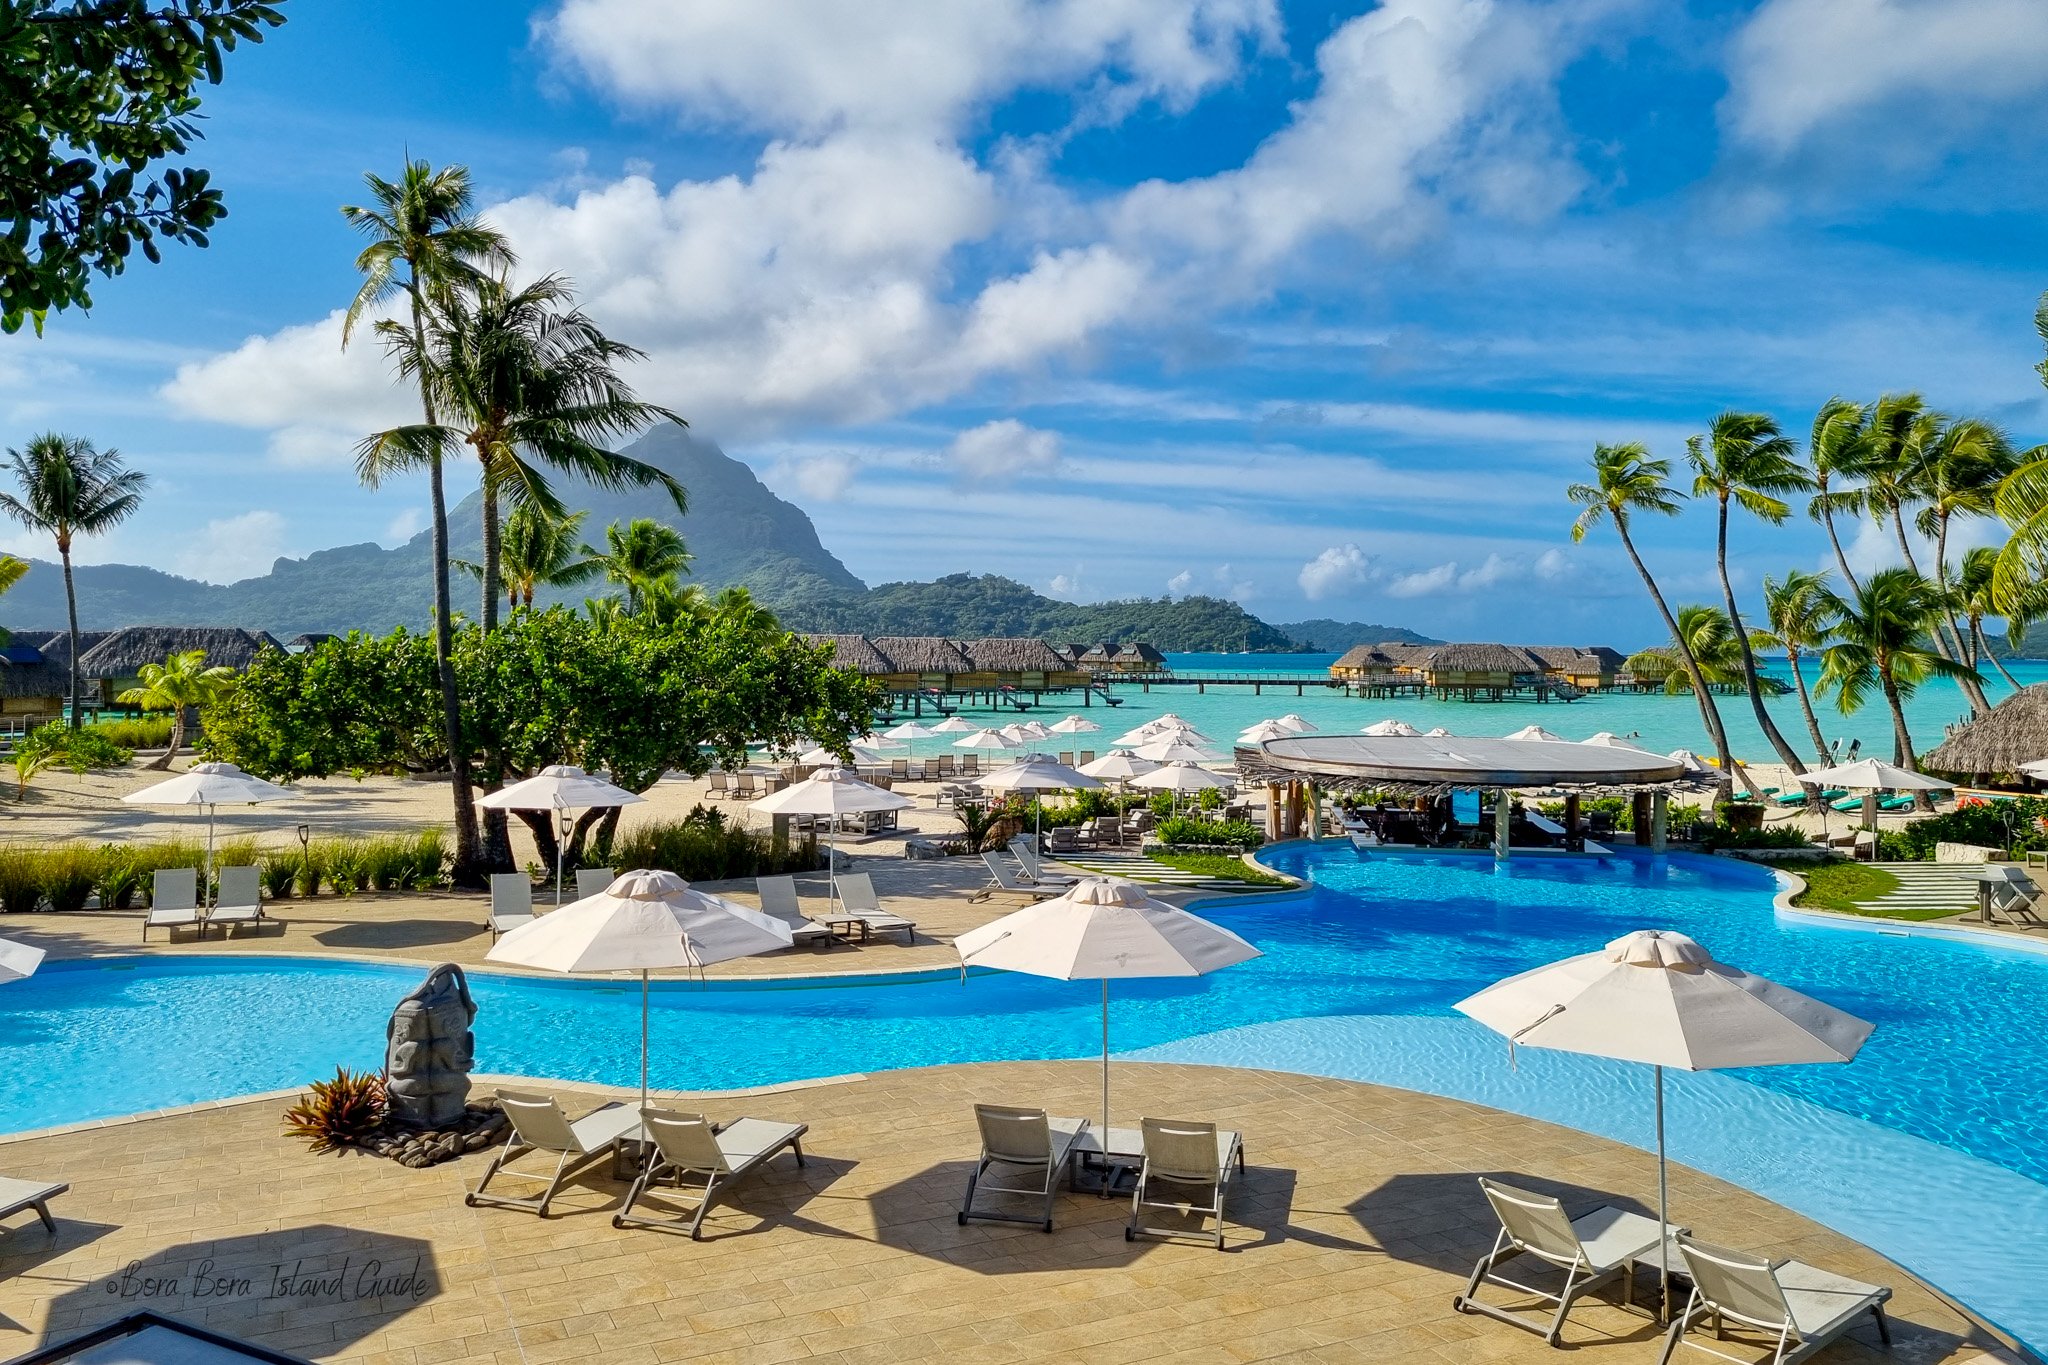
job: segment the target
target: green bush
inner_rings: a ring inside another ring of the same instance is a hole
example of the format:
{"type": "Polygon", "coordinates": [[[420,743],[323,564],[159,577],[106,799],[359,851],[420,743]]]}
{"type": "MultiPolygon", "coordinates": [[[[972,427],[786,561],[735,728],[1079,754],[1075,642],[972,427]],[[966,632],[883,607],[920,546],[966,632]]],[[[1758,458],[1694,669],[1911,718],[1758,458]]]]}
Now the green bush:
{"type": "Polygon", "coordinates": [[[40,855],[36,872],[42,895],[54,911],[73,912],[84,909],[106,860],[104,851],[99,847],[83,844],[66,844],[45,849],[40,855]]]}
{"type": "Polygon", "coordinates": [[[2004,849],[2015,855],[2024,851],[2048,848],[2048,835],[2040,822],[2048,816],[2048,798],[2021,797],[2010,800],[1961,806],[1944,813],[1913,820],[1896,833],[1888,851],[1881,835],[1880,852],[1884,857],[1910,861],[1932,860],[1936,843],[1957,842],[2004,849]]]}
{"type": "Polygon", "coordinates": [[[1163,820],[1175,814],[1175,794],[1170,792],[1162,791],[1150,794],[1146,799],[1146,805],[1152,814],[1163,820]]]}
{"type": "Polygon", "coordinates": [[[657,869],[671,871],[690,881],[742,878],[814,870],[822,865],[815,840],[778,844],[766,833],[727,826],[718,812],[694,812],[680,820],[657,821],[639,825],[615,837],[609,847],[598,850],[597,863],[623,869],[657,869]]]}
{"type": "Polygon", "coordinates": [[[62,767],[79,774],[124,766],[131,760],[133,754],[96,732],[96,726],[73,731],[60,720],[36,728],[23,738],[13,751],[19,792],[24,792],[32,779],[47,768],[62,767]]]}
{"type": "Polygon", "coordinates": [[[410,841],[410,864],[404,885],[406,889],[423,890],[438,887],[444,883],[444,871],[448,856],[443,833],[439,827],[431,827],[418,832],[410,841]]]}
{"type": "Polygon", "coordinates": [[[135,861],[132,852],[109,844],[103,851],[96,877],[94,889],[102,909],[126,909],[131,907],[144,882],[144,878],[135,861]]]}
{"type": "Polygon", "coordinates": [[[298,878],[299,853],[270,853],[259,862],[261,887],[273,901],[292,897],[298,878]]]}
{"type": "Polygon", "coordinates": [[[99,736],[117,746],[131,750],[140,749],[161,749],[168,744],[173,722],[169,714],[144,716],[140,718],[103,718],[91,724],[89,728],[99,736]]]}
{"type": "Polygon", "coordinates": [[[377,892],[404,889],[412,868],[411,839],[401,836],[378,836],[365,841],[362,848],[362,876],[368,888],[377,892]]]}
{"type": "Polygon", "coordinates": [[[367,848],[364,842],[356,839],[332,839],[319,841],[327,846],[323,861],[329,883],[337,894],[345,898],[351,897],[365,886],[367,859],[367,848]]]}
{"type": "Polygon", "coordinates": [[[28,913],[38,909],[43,897],[40,875],[41,853],[37,850],[21,847],[0,847],[0,913],[28,913]]]}
{"type": "Polygon", "coordinates": [[[1237,820],[1220,822],[1177,815],[1160,821],[1154,833],[1160,841],[1169,847],[1202,846],[1226,846],[1247,850],[1259,847],[1264,841],[1263,831],[1251,820],[1237,820]]]}
{"type": "Polygon", "coordinates": [[[1735,830],[1724,824],[1717,824],[1701,836],[1699,843],[1702,851],[1809,848],[1813,846],[1810,836],[1791,826],[1776,826],[1750,830],[1735,830]]]}
{"type": "Polygon", "coordinates": [[[326,880],[327,874],[325,840],[315,844],[309,842],[295,866],[297,875],[295,881],[297,894],[302,897],[316,897],[326,880]]]}

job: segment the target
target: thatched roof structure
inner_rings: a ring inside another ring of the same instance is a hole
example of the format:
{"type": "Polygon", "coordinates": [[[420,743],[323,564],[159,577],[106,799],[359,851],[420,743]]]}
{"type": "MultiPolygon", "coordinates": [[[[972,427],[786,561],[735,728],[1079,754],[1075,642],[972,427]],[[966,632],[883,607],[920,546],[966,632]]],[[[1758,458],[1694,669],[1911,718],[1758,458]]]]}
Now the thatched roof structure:
{"type": "Polygon", "coordinates": [[[18,698],[25,697],[62,699],[68,692],[68,666],[37,659],[33,661],[0,663],[0,697],[18,698]]]}
{"type": "Polygon", "coordinates": [[[1922,759],[1923,767],[1948,773],[1975,774],[2014,773],[2022,765],[2048,757],[2048,684],[2035,684],[2023,688],[1997,704],[1990,712],[1969,722],[1922,759]]]}
{"type": "Polygon", "coordinates": [[[1164,655],[1154,647],[1145,642],[1131,642],[1123,645],[1115,654],[1115,661],[1120,664],[1138,663],[1153,666],[1163,666],[1166,661],[1164,655]]]}
{"type": "Polygon", "coordinates": [[[1334,669],[1361,670],[1375,668],[1389,669],[1396,666],[1396,659],[1380,645],[1359,644],[1353,646],[1330,666],[1334,669]]]}
{"type": "Polygon", "coordinates": [[[1521,647],[1549,667],[1584,672],[1614,673],[1625,663],[1625,657],[1618,651],[1606,646],[1555,646],[1534,645],[1521,647]]]}
{"type": "Polygon", "coordinates": [[[1494,643],[1455,643],[1433,647],[1422,665],[1430,673],[1482,673],[1537,674],[1544,671],[1543,662],[1529,651],[1520,647],[1494,643]]]}
{"type": "Polygon", "coordinates": [[[1067,672],[1065,663],[1043,640],[1024,637],[991,637],[957,642],[973,665],[974,672],[1016,673],[1029,672],[1067,672]]]}
{"type": "Polygon", "coordinates": [[[342,639],[340,635],[327,632],[306,632],[294,637],[286,646],[289,650],[298,651],[310,650],[323,644],[342,639]]]}
{"type": "Polygon", "coordinates": [[[1116,650],[1112,645],[1106,642],[1096,642],[1078,656],[1080,661],[1086,663],[1104,663],[1109,661],[1115,656],[1116,650]]]}
{"type": "Polygon", "coordinates": [[[896,671],[891,662],[867,637],[855,634],[807,633],[802,636],[810,645],[829,644],[834,647],[833,663],[838,667],[851,669],[867,676],[881,676],[896,671]]]}
{"type": "Polygon", "coordinates": [[[956,642],[939,636],[905,637],[882,636],[873,638],[871,642],[893,666],[887,671],[894,673],[930,673],[951,675],[975,672],[972,662],[956,642]]]}
{"type": "Polygon", "coordinates": [[[245,669],[263,648],[281,649],[282,645],[266,632],[227,627],[135,626],[116,631],[80,655],[80,671],[85,676],[95,678],[122,678],[135,676],[143,664],[162,664],[171,655],[197,650],[204,654],[205,665],[245,669]]]}
{"type": "MultiPolygon", "coordinates": [[[[69,669],[69,634],[64,631],[17,631],[12,634],[13,643],[30,645],[38,650],[43,660],[69,669]]],[[[101,630],[97,631],[81,631],[79,637],[81,657],[116,632],[101,630]]]]}

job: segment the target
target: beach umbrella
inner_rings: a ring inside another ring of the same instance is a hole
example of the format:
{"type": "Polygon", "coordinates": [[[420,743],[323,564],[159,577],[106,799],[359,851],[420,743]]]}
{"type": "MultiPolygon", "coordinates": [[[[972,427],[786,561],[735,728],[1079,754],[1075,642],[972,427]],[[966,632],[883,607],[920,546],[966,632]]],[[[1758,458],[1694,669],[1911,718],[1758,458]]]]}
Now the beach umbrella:
{"type": "Polygon", "coordinates": [[[997,732],[1014,746],[1021,746],[1036,738],[1023,725],[1016,723],[1011,723],[1000,728],[997,732]]]}
{"type": "MultiPolygon", "coordinates": [[[[1664,1072],[1668,1067],[1692,1071],[1852,1060],[1873,1029],[1871,1024],[1767,979],[1718,962],[1695,940],[1674,931],[1639,930],[1615,939],[1604,948],[1514,975],[1457,1003],[1454,1008],[1507,1037],[1511,1045],[1527,1045],[1645,1064],[1654,1067],[1660,1222],[1669,1227],[1664,1111],[1664,1072]]],[[[1669,1313],[1668,1237],[1660,1253],[1665,1313],[1669,1313]]]]}
{"type": "Polygon", "coordinates": [[[1130,779],[1153,770],[1159,766],[1156,762],[1139,756],[1127,749],[1116,749],[1088,763],[1078,766],[1077,771],[1098,778],[1126,782],[1130,779]]]}
{"type": "Polygon", "coordinates": [[[1167,762],[1150,772],[1130,778],[1130,786],[1178,793],[1227,788],[1234,785],[1234,779],[1188,762],[1167,762]]]}
{"type": "Polygon", "coordinates": [[[1024,721],[1019,728],[1027,738],[1035,740],[1050,738],[1053,732],[1036,719],[1024,721]]]}
{"type": "Polygon", "coordinates": [[[556,855],[557,878],[555,904],[558,910],[562,905],[564,847],[571,829],[571,814],[574,810],[619,807],[643,802],[645,798],[574,766],[556,765],[543,768],[539,774],[481,797],[476,804],[484,808],[515,810],[542,810],[554,812],[559,826],[556,855]]]}
{"type": "Polygon", "coordinates": [[[1289,713],[1277,719],[1276,723],[1282,725],[1297,733],[1315,733],[1320,728],[1297,713],[1289,713]]]}
{"type": "Polygon", "coordinates": [[[803,815],[828,817],[828,904],[836,902],[836,837],[838,820],[841,815],[912,808],[913,802],[899,794],[864,781],[841,767],[824,767],[804,779],[749,803],[749,809],[770,815],[803,815]]]}
{"type": "MultiPolygon", "coordinates": [[[[816,746],[798,755],[795,760],[798,765],[810,767],[833,768],[846,766],[846,761],[837,754],[822,746],[816,746]]],[[[858,762],[864,757],[876,757],[857,746],[850,746],[854,761],[858,762]]]]}
{"type": "Polygon", "coordinates": [[[1452,737],[1452,732],[1443,727],[1435,727],[1424,733],[1424,737],[1452,737]]]}
{"type": "Polygon", "coordinates": [[[1109,982],[1113,979],[1196,977],[1261,955],[1259,950],[1231,931],[1147,895],[1141,886],[1120,879],[1085,878],[1064,894],[1017,911],[957,936],[954,946],[964,967],[979,966],[1062,980],[1099,980],[1101,988],[1104,1141],[1110,1126],[1109,982]]]}
{"type": "Polygon", "coordinates": [[[934,734],[948,734],[971,733],[981,728],[977,723],[956,714],[947,717],[931,727],[934,734]]]}
{"type": "Polygon", "coordinates": [[[1565,742],[1563,737],[1533,723],[1505,736],[1509,740],[1565,742]]]}
{"type": "Polygon", "coordinates": [[[952,741],[952,746],[966,749],[990,751],[999,751],[1019,747],[1021,741],[1014,740],[999,730],[980,729],[952,741]]]}
{"type": "Polygon", "coordinates": [[[1671,752],[1667,757],[1681,764],[1683,771],[1683,776],[1689,779],[1710,779],[1718,776],[1718,770],[1704,761],[1695,752],[1682,748],[1671,752]]]}
{"type": "Polygon", "coordinates": [[[1167,735],[1150,740],[1137,746],[1133,752],[1140,757],[1162,763],[1181,762],[1196,763],[1213,760],[1218,756],[1211,751],[1185,741],[1175,736],[1167,735]]]}
{"type": "Polygon", "coordinates": [[[1628,739],[1608,731],[1600,731],[1580,743],[1590,746],[1614,748],[1637,753],[1646,753],[1650,751],[1628,739]]]}
{"type": "Polygon", "coordinates": [[[916,720],[907,720],[883,732],[884,737],[896,740],[910,741],[935,737],[942,732],[934,728],[925,726],[916,720]]]}
{"type": "Polygon", "coordinates": [[[35,972],[45,957],[45,950],[13,940],[0,939],[0,984],[26,978],[35,972]]]}
{"type": "Polygon", "coordinates": [[[218,805],[254,804],[292,799],[302,794],[248,774],[232,763],[203,762],[192,765],[185,773],[121,797],[123,803],[162,806],[205,806],[207,814],[207,841],[204,882],[210,904],[215,812],[218,805]]]}
{"type": "Polygon", "coordinates": [[[1867,757],[1850,763],[1809,771],[1798,778],[1799,782],[1824,787],[1831,786],[1863,792],[1864,828],[1876,828],[1877,793],[1881,791],[1952,791],[1956,784],[1867,757]]]}
{"type": "Polygon", "coordinates": [[[1420,731],[1405,721],[1389,718],[1364,727],[1361,733],[1371,736],[1382,737],[1420,737],[1420,731]]]}
{"type": "Polygon", "coordinates": [[[2020,765],[2017,771],[2022,774],[2037,780],[2048,781],[2048,759],[2043,759],[2020,765]]]}
{"type": "Polygon", "coordinates": [[[851,744],[855,749],[879,752],[908,749],[908,745],[886,735],[879,735],[871,732],[852,739],[851,744]]]}
{"type": "Polygon", "coordinates": [[[1097,732],[1102,728],[1099,724],[1078,715],[1071,714],[1047,727],[1050,734],[1076,734],[1097,732]]]}
{"type": "Polygon", "coordinates": [[[1259,723],[1243,731],[1238,737],[1238,743],[1255,745],[1264,743],[1268,741],[1293,737],[1297,733],[1275,721],[1268,720],[1259,723]]]}
{"type": "Polygon", "coordinates": [[[641,1103],[644,1109],[648,1098],[649,973],[654,969],[697,968],[792,946],[790,928],[776,919],[692,889],[682,878],[668,871],[626,871],[603,891],[503,933],[485,956],[490,961],[567,974],[639,972],[642,982],[641,1103]]]}
{"type": "MultiPolygon", "coordinates": [[[[1099,789],[1103,782],[1070,766],[1062,764],[1043,754],[1033,754],[979,778],[974,785],[985,791],[1041,792],[1058,790],[1099,789]]],[[[1034,808],[1034,841],[1039,834],[1040,811],[1034,808]]]]}

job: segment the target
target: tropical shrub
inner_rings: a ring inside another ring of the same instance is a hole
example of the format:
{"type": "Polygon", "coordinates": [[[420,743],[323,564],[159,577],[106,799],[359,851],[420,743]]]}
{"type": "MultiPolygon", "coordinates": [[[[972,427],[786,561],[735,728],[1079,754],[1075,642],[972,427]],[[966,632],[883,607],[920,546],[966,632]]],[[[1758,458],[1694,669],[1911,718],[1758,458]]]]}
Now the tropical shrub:
{"type": "Polygon", "coordinates": [[[81,844],[68,844],[45,849],[37,856],[36,879],[42,895],[53,911],[74,912],[84,909],[107,860],[106,851],[102,848],[81,844]]]}
{"type": "Polygon", "coordinates": [[[40,851],[25,847],[0,847],[0,913],[27,913],[36,910],[42,901],[43,895],[39,873],[40,851]]]}
{"type": "Polygon", "coordinates": [[[173,723],[169,716],[147,715],[139,718],[103,718],[91,723],[90,728],[115,745],[127,749],[155,749],[167,747],[173,723]]]}
{"type": "Polygon", "coordinates": [[[306,1138],[312,1151],[323,1152],[360,1144],[379,1133],[387,1122],[388,1104],[383,1077],[371,1072],[353,1073],[339,1066],[333,1080],[312,1082],[308,1093],[284,1113],[284,1124],[287,1135],[306,1138]]]}
{"type": "Polygon", "coordinates": [[[814,870],[823,865],[815,839],[778,843],[767,833],[727,826],[722,819],[707,818],[715,812],[703,812],[700,818],[647,822],[614,837],[609,846],[598,849],[597,864],[620,868],[668,870],[690,881],[731,879],[814,870]]]}
{"type": "Polygon", "coordinates": [[[2048,815],[2048,798],[2022,797],[2011,800],[1972,804],[1912,821],[1899,830],[1892,846],[1899,860],[1932,860],[1936,844],[1948,841],[2004,849],[2011,853],[2048,848],[2048,835],[2041,823],[2048,815]]]}
{"type": "Polygon", "coordinates": [[[94,890],[102,909],[129,909],[143,884],[143,878],[130,851],[109,844],[104,850],[96,876],[94,890]]]}
{"type": "Polygon", "coordinates": [[[1175,797],[1173,793],[1162,791],[1151,793],[1146,799],[1146,806],[1154,816],[1165,819],[1175,814],[1175,797]]]}
{"type": "Polygon", "coordinates": [[[363,841],[351,839],[323,840],[328,846],[324,861],[328,880],[334,891],[344,898],[351,897],[365,886],[367,861],[367,850],[363,841]]]}
{"type": "Polygon", "coordinates": [[[992,847],[1000,847],[1001,841],[993,838],[1005,819],[1005,811],[1000,803],[958,802],[954,807],[954,816],[961,826],[969,852],[977,853],[992,847]]]}
{"type": "Polygon", "coordinates": [[[1215,821],[1176,815],[1160,821],[1155,831],[1156,838],[1169,847],[1204,846],[1224,846],[1247,850],[1259,847],[1264,841],[1264,834],[1257,824],[1249,820],[1215,821]]]}
{"type": "Polygon", "coordinates": [[[124,766],[132,759],[132,753],[96,732],[97,727],[85,727],[73,732],[60,720],[39,727],[24,737],[16,747],[14,756],[18,785],[18,796],[23,794],[34,777],[48,768],[63,767],[79,774],[124,766]]]}
{"type": "Polygon", "coordinates": [[[309,843],[295,866],[296,870],[295,886],[299,896],[311,898],[318,895],[327,877],[325,840],[317,844],[309,843]]]}
{"type": "Polygon", "coordinates": [[[264,892],[273,900],[289,899],[294,892],[298,878],[299,855],[295,853],[273,853],[263,858],[259,864],[259,877],[264,892]]]}
{"type": "Polygon", "coordinates": [[[1725,824],[1717,824],[1701,835],[1699,845],[1703,851],[1775,849],[1803,849],[1813,847],[1811,837],[1794,827],[1782,825],[1749,830],[1736,830],[1725,824]]]}

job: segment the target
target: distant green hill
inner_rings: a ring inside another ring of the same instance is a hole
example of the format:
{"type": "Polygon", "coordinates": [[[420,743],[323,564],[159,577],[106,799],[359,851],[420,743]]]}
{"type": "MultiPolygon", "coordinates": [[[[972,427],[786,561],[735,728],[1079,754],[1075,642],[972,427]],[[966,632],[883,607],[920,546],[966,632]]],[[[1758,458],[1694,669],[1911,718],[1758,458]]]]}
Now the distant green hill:
{"type": "Polygon", "coordinates": [[[1328,618],[1318,618],[1300,622],[1277,624],[1273,629],[1300,643],[1304,649],[1315,652],[1341,653],[1358,644],[1394,642],[1417,644],[1436,644],[1444,642],[1401,627],[1355,622],[1342,622],[1328,618]]]}

